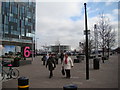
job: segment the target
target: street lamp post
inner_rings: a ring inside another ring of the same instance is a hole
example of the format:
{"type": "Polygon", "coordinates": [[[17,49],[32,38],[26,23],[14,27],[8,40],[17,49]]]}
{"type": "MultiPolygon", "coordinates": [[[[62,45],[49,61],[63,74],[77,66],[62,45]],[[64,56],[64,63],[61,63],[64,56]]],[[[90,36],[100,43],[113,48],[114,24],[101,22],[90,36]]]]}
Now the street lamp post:
{"type": "Polygon", "coordinates": [[[97,25],[95,23],[94,27],[94,31],[95,41],[95,53],[97,59],[98,57],[98,36],[97,25]]]}
{"type": "Polygon", "coordinates": [[[85,28],[86,40],[86,49],[85,50],[86,54],[85,52],[86,56],[86,80],[90,79],[89,78],[89,63],[88,50],[88,34],[87,21],[87,14],[86,7],[86,3],[84,3],[85,9],[85,28]]]}
{"type": "Polygon", "coordinates": [[[60,47],[60,43],[59,45],[59,54],[61,50],[60,47]]]}
{"type": "Polygon", "coordinates": [[[34,59],[34,38],[32,38],[32,62],[34,59]]]}
{"type": "Polygon", "coordinates": [[[38,39],[40,38],[36,38],[36,55],[37,53],[37,39],[38,39]]]}

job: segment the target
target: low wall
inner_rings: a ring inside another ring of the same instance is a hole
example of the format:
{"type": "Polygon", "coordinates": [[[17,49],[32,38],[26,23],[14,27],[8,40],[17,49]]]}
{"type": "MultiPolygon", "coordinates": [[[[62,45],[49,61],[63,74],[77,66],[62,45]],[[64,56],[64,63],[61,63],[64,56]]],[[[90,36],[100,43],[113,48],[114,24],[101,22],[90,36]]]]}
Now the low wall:
{"type": "MultiPolygon", "coordinates": [[[[25,59],[27,60],[23,60],[23,59],[19,61],[19,66],[28,65],[28,64],[32,64],[32,59],[30,58],[25,59]]],[[[2,60],[6,62],[10,62],[15,60],[12,58],[0,58],[0,62],[1,64],[2,60]]]]}
{"type": "Polygon", "coordinates": [[[31,64],[32,64],[32,60],[20,60],[19,62],[20,66],[31,64]]]}

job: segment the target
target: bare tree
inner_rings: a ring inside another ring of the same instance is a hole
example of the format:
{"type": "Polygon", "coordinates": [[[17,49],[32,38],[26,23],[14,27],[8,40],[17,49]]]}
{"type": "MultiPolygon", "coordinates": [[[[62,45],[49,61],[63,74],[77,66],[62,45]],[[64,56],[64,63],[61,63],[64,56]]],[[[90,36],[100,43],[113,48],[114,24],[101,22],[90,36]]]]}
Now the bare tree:
{"type": "MultiPolygon", "coordinates": [[[[94,45],[94,40],[92,36],[94,35],[89,34],[88,47],[88,53],[90,57],[90,55],[92,50],[95,46],[94,45]]],[[[83,51],[84,54],[85,52],[86,46],[85,48],[86,44],[86,42],[84,41],[79,43],[80,47],[83,51]]]]}
{"type": "MultiPolygon", "coordinates": [[[[115,32],[113,32],[113,29],[111,23],[110,25],[110,21],[109,18],[105,17],[103,13],[102,15],[101,13],[97,26],[99,37],[99,41],[98,39],[100,48],[102,48],[102,56],[105,57],[105,51],[107,51],[108,49],[108,52],[110,48],[114,45],[115,39],[115,32]]],[[[103,62],[104,64],[104,60],[103,58],[103,62]]]]}
{"type": "Polygon", "coordinates": [[[106,38],[107,46],[106,44],[108,55],[109,58],[109,53],[111,49],[115,44],[116,40],[115,39],[116,35],[115,30],[111,27],[113,26],[109,27],[109,32],[105,35],[107,35],[106,38]]]}
{"type": "Polygon", "coordinates": [[[92,51],[92,48],[93,50],[95,46],[94,43],[94,38],[92,34],[92,32],[89,37],[89,47],[88,45],[89,55],[90,55],[92,51]]]}

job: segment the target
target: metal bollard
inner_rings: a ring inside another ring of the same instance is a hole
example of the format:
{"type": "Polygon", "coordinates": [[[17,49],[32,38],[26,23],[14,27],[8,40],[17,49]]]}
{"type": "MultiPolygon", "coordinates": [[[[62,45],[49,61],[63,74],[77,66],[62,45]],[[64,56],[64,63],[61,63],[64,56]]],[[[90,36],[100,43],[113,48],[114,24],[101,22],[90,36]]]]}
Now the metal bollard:
{"type": "Polygon", "coordinates": [[[25,77],[21,77],[19,78],[18,79],[18,90],[24,90],[22,89],[29,90],[29,79],[25,77]]]}
{"type": "Polygon", "coordinates": [[[69,84],[71,85],[65,85],[63,88],[63,90],[77,90],[77,86],[73,84],[69,84]]]}

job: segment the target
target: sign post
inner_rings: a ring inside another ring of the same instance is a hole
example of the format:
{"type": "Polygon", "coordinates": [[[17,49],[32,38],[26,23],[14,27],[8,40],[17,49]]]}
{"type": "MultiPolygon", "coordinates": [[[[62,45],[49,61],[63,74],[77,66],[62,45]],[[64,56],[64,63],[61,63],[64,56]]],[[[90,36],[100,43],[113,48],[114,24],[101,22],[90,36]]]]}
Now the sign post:
{"type": "Polygon", "coordinates": [[[85,52],[86,56],[86,78],[88,81],[89,77],[89,63],[88,50],[88,34],[87,21],[87,14],[86,7],[86,3],[84,3],[85,9],[85,29],[86,41],[86,49],[85,50],[86,54],[85,52]]]}

